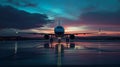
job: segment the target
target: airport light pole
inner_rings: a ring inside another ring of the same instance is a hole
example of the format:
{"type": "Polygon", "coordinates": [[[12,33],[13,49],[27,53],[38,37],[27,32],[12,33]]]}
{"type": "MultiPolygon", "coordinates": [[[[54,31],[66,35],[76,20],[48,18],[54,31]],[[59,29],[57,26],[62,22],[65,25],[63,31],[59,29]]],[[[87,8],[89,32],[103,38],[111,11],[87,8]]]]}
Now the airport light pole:
{"type": "MultiPolygon", "coordinates": [[[[18,45],[17,41],[15,43],[14,55],[15,54],[17,54],[17,45],[18,47],[17,43],[18,45]]],[[[17,39],[18,41],[18,32],[16,30],[15,34],[16,32],[16,41],[17,39]]]]}

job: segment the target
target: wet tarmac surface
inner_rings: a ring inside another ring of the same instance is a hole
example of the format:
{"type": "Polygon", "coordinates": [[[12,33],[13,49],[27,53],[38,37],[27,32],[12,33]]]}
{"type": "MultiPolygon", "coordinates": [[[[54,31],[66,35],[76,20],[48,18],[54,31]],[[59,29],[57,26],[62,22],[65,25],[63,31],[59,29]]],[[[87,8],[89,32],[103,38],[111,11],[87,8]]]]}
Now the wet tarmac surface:
{"type": "Polygon", "coordinates": [[[109,42],[104,41],[100,42],[96,41],[88,42],[87,41],[81,42],[73,42],[67,43],[63,42],[59,43],[56,42],[50,43],[48,41],[30,40],[28,41],[0,41],[0,66],[14,66],[27,65],[31,66],[42,65],[54,65],[58,66],[67,65],[119,65],[120,63],[120,42],[109,42]]]}

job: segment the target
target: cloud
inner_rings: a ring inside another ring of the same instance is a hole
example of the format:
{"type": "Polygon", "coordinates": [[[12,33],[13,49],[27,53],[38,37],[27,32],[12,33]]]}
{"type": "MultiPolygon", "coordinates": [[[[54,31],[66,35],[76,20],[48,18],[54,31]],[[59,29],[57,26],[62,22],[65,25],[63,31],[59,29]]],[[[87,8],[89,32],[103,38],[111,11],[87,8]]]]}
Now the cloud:
{"type": "Polygon", "coordinates": [[[45,24],[49,22],[48,17],[44,14],[30,13],[24,11],[18,10],[15,8],[8,6],[0,6],[0,28],[11,28],[24,29],[28,29],[32,28],[41,27],[45,24]]]}
{"type": "Polygon", "coordinates": [[[99,11],[104,10],[109,11],[113,11],[119,8],[118,5],[119,5],[118,0],[69,0],[69,2],[66,0],[3,0],[5,1],[1,0],[0,0],[0,4],[3,5],[9,5],[15,7],[19,9],[24,10],[31,13],[44,13],[50,16],[54,16],[55,18],[57,17],[61,17],[70,19],[74,20],[78,19],[78,18],[81,14],[81,13],[85,12],[94,11],[99,11]]]}
{"type": "Polygon", "coordinates": [[[101,28],[105,31],[120,31],[120,10],[116,10],[118,11],[97,11],[93,12],[95,11],[87,12],[82,13],[78,20],[71,20],[66,18],[62,18],[63,20],[63,22],[67,22],[62,24],[64,25],[62,26],[68,27],[75,26],[76,27],[80,27],[85,26],[85,29],[91,30],[95,30],[94,31],[99,29],[100,28],[101,28]]]}
{"type": "MultiPolygon", "coordinates": [[[[98,27],[99,26],[103,27],[104,26],[110,27],[114,25],[115,28],[115,26],[119,27],[120,25],[119,21],[120,21],[119,19],[120,15],[120,11],[115,11],[119,9],[120,9],[119,6],[120,8],[119,0],[90,0],[92,1],[86,0],[78,0],[80,1],[76,0],[70,0],[69,2],[65,0],[36,0],[5,0],[1,0],[0,3],[2,5],[9,5],[17,8],[18,9],[23,10],[27,12],[34,13],[44,13],[55,18],[56,20],[56,17],[62,17],[63,23],[61,24],[67,27],[68,26],[78,26],[78,27],[83,25],[87,26],[91,25],[90,26],[98,27]]],[[[38,22],[42,25],[44,24],[41,24],[43,22],[38,22]]],[[[53,27],[53,23],[52,26],[50,27],[53,27]]]]}
{"type": "Polygon", "coordinates": [[[16,0],[18,1],[14,0],[6,0],[7,3],[11,4],[22,7],[37,7],[39,5],[37,3],[33,3],[26,0],[16,0]]]}
{"type": "Polygon", "coordinates": [[[117,12],[92,12],[84,13],[80,16],[81,22],[84,22],[84,24],[97,25],[95,24],[100,25],[114,25],[118,26],[119,25],[120,27],[120,11],[115,11],[117,12]]]}

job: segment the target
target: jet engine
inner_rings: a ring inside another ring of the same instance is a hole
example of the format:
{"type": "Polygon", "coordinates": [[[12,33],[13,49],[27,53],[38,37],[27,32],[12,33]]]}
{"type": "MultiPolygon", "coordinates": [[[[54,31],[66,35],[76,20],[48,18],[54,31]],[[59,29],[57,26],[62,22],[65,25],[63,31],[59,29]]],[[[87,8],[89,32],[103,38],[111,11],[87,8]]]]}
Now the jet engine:
{"type": "Polygon", "coordinates": [[[75,48],[75,44],[74,43],[70,43],[70,48],[75,48]]]}
{"type": "Polygon", "coordinates": [[[50,38],[48,34],[45,34],[44,37],[45,39],[49,39],[50,38]]]}
{"type": "Polygon", "coordinates": [[[44,48],[49,48],[49,43],[45,43],[47,44],[44,44],[44,48]]]}
{"type": "Polygon", "coordinates": [[[75,35],[73,34],[71,34],[70,37],[70,39],[75,39],[75,35]]]}

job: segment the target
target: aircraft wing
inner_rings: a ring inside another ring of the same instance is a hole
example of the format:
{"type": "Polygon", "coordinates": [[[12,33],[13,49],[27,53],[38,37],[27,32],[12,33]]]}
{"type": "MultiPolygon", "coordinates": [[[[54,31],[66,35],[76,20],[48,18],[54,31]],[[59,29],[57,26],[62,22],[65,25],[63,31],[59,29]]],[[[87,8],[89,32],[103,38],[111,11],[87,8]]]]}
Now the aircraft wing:
{"type": "MultiPolygon", "coordinates": [[[[66,33],[63,35],[73,35],[71,34],[77,35],[81,34],[85,35],[90,34],[98,34],[98,32],[85,32],[83,33],[66,33]]],[[[35,33],[31,32],[33,33],[29,32],[31,33],[25,33],[23,34],[27,34],[40,35],[56,35],[53,33],[35,33]]]]}
{"type": "Polygon", "coordinates": [[[77,35],[81,34],[85,35],[90,34],[97,34],[99,32],[86,32],[82,33],[74,33],[64,34],[67,35],[71,35],[72,34],[77,35]]]}
{"type": "Polygon", "coordinates": [[[51,33],[27,33],[25,34],[29,34],[40,35],[55,35],[51,33]]]}

